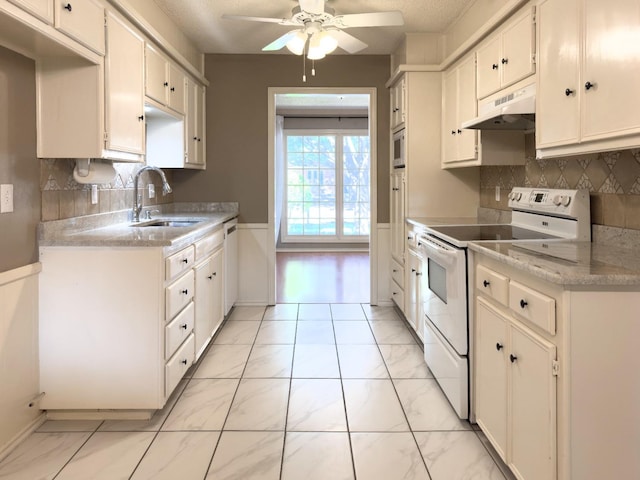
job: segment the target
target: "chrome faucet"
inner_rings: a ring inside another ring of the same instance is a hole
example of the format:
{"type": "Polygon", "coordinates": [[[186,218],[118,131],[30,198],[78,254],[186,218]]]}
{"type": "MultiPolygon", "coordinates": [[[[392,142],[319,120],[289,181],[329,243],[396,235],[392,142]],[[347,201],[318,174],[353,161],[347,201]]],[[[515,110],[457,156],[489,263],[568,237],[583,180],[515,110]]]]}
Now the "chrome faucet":
{"type": "Polygon", "coordinates": [[[140,213],[143,207],[142,196],[138,190],[139,178],[144,171],[156,171],[160,176],[163,183],[162,190],[163,196],[172,192],[172,190],[167,180],[164,172],[160,168],[152,166],[145,166],[137,172],[134,178],[134,202],[132,211],[133,215],[133,222],[140,222],[140,213]]]}

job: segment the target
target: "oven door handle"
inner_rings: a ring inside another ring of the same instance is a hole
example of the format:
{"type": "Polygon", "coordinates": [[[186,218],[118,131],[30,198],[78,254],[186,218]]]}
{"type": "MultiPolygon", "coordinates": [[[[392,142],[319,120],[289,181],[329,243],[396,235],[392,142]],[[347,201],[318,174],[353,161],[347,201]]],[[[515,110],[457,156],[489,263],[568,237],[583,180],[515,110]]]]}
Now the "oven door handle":
{"type": "Polygon", "coordinates": [[[422,244],[427,256],[432,258],[442,264],[449,266],[456,262],[458,257],[458,250],[454,247],[448,246],[438,241],[430,236],[421,236],[419,240],[422,244]]]}

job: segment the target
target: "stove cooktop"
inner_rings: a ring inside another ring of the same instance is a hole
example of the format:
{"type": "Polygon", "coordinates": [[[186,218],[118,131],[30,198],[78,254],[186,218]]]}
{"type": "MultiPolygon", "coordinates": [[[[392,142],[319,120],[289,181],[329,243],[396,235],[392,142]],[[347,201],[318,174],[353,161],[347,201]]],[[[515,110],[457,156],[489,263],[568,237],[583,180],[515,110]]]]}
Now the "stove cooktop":
{"type": "Polygon", "coordinates": [[[546,239],[555,239],[559,237],[509,224],[490,224],[486,225],[473,225],[435,226],[427,228],[431,234],[457,246],[465,246],[466,242],[473,241],[502,241],[546,239]]]}

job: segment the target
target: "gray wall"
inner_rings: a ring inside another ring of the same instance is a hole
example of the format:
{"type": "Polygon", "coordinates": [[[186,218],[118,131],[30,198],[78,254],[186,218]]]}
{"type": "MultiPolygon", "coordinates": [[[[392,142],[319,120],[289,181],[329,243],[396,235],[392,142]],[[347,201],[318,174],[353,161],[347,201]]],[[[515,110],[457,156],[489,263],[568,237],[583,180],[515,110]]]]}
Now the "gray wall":
{"type": "Polygon", "coordinates": [[[36,124],[35,65],[33,61],[0,46],[0,183],[14,185],[14,212],[0,214],[0,272],[6,271],[36,262],[38,258],[36,235],[36,230],[40,217],[39,172],[39,162],[36,158],[36,124]]]}
{"type": "Polygon", "coordinates": [[[389,94],[385,84],[389,77],[390,56],[366,56],[332,55],[316,63],[316,78],[307,71],[307,83],[302,83],[302,58],[293,55],[205,55],[205,75],[211,84],[207,91],[207,171],[174,171],[174,201],[238,201],[240,205],[240,221],[244,223],[268,223],[268,135],[268,87],[377,87],[378,181],[378,223],[389,223],[389,94]]]}

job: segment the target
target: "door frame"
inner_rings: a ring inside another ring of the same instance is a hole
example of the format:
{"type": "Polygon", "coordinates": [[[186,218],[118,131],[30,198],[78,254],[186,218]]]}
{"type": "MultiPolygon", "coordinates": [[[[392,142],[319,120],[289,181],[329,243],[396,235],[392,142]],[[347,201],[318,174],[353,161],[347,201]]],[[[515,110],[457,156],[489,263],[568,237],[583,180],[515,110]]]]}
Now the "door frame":
{"type": "Polygon", "coordinates": [[[365,94],[369,96],[368,124],[370,139],[370,211],[371,217],[369,245],[370,271],[370,304],[374,305],[378,304],[378,271],[377,264],[378,250],[377,227],[377,113],[376,105],[377,87],[326,87],[322,88],[310,87],[268,87],[268,213],[267,246],[268,303],[273,306],[276,302],[276,233],[275,216],[276,188],[275,181],[275,161],[276,101],[276,95],[289,93],[304,94],[365,94]]]}

